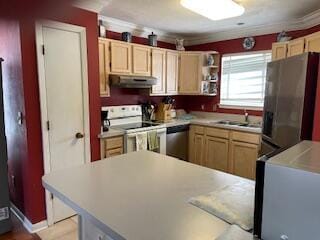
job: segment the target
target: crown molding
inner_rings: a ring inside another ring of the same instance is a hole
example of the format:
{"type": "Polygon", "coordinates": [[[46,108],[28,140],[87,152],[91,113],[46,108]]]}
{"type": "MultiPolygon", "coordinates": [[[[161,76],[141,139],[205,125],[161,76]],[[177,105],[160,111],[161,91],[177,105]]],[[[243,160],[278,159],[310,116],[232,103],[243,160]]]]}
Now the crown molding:
{"type": "Polygon", "coordinates": [[[100,15],[97,17],[104,22],[103,23],[109,31],[117,32],[121,33],[122,32],[131,32],[133,36],[143,37],[144,38],[148,38],[148,37],[152,32],[158,36],[158,40],[174,44],[177,38],[183,38],[176,35],[172,34],[156,29],[149,28],[140,26],[139,25],[120,20],[100,15]]]}
{"type": "MultiPolygon", "coordinates": [[[[283,31],[291,31],[307,29],[320,24],[320,9],[319,9],[301,18],[274,24],[269,24],[250,27],[243,27],[236,29],[231,29],[223,31],[202,34],[195,36],[183,36],[151,28],[140,26],[136,24],[113,18],[101,15],[98,15],[99,20],[103,21],[108,31],[120,32],[131,32],[135,36],[146,38],[152,32],[159,36],[157,40],[175,44],[175,40],[179,38],[185,39],[185,46],[189,46],[214,42],[235,39],[250,36],[255,36],[276,33],[283,31]]],[[[74,6],[99,13],[111,0],[79,0],[74,5],[74,6]]]]}
{"type": "Polygon", "coordinates": [[[85,0],[78,0],[73,3],[73,6],[90,11],[97,13],[101,12],[103,8],[107,6],[111,0],[89,0],[91,1],[85,0]]]}
{"type": "Polygon", "coordinates": [[[244,28],[236,29],[232,29],[213,33],[205,34],[200,35],[196,37],[189,37],[185,38],[185,45],[189,46],[208,43],[213,42],[228,40],[240,38],[244,37],[271,34],[280,32],[284,30],[289,31],[302,30],[310,28],[320,24],[320,9],[299,19],[273,24],[262,25],[244,28]]]}

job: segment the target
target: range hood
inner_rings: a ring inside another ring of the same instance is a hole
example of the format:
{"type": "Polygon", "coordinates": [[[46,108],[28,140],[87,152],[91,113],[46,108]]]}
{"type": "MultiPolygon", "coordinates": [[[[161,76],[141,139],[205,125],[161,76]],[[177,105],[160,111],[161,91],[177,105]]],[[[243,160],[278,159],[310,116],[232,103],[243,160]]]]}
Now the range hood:
{"type": "Polygon", "coordinates": [[[111,85],[123,88],[151,88],[152,86],[157,84],[157,78],[153,77],[140,76],[136,76],[116,75],[110,75],[109,78],[111,85]]]}

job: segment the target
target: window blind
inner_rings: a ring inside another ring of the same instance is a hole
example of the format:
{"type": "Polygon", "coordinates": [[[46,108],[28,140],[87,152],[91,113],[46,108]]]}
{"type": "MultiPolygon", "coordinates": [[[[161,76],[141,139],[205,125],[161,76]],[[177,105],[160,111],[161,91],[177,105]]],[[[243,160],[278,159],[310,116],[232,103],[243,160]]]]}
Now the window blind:
{"type": "Polygon", "coordinates": [[[244,107],[263,107],[265,86],[266,79],[267,63],[271,61],[271,52],[267,52],[258,52],[247,54],[248,53],[242,54],[224,55],[222,58],[222,73],[221,84],[220,105],[226,105],[244,107]]]}

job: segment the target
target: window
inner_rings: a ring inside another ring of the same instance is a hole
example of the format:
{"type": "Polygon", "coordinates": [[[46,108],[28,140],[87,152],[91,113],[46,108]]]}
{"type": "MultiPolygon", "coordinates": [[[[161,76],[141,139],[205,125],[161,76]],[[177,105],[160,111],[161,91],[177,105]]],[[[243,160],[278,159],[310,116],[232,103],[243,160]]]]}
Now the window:
{"type": "Polygon", "coordinates": [[[263,52],[258,52],[227,55],[222,56],[222,73],[221,84],[220,105],[227,106],[231,106],[261,108],[263,108],[266,77],[267,63],[271,61],[271,51],[265,51],[263,52]]]}

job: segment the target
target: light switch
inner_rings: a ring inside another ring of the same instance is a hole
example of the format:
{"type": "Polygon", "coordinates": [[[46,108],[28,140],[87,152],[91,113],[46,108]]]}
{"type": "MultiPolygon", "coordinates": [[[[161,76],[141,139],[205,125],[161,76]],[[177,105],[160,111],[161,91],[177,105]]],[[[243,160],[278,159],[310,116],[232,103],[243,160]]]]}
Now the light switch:
{"type": "Polygon", "coordinates": [[[22,112],[18,112],[17,117],[17,121],[19,125],[23,125],[23,113],[22,112]]]}

